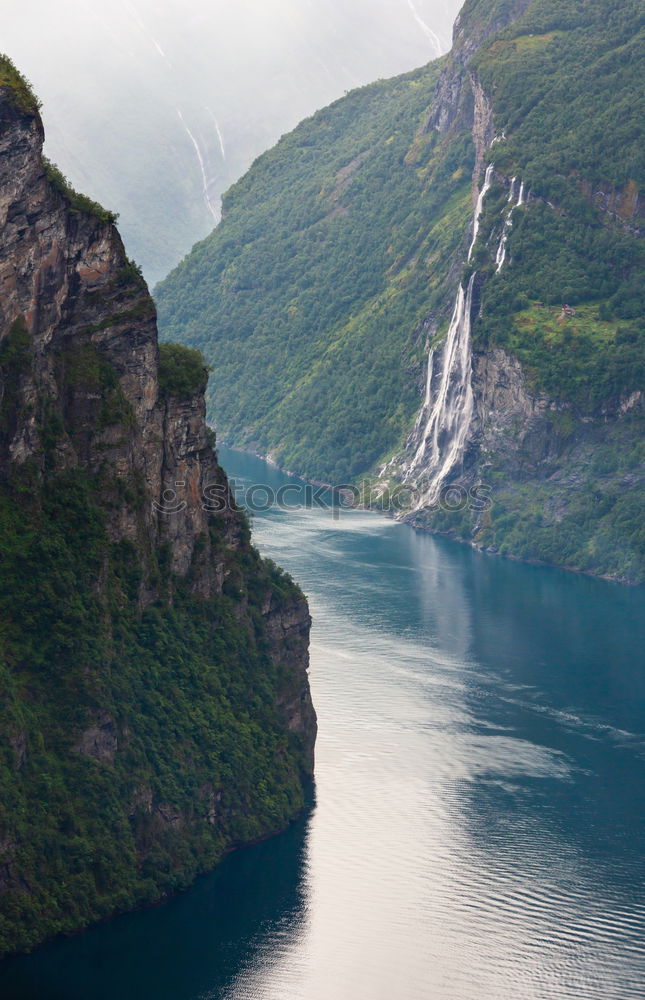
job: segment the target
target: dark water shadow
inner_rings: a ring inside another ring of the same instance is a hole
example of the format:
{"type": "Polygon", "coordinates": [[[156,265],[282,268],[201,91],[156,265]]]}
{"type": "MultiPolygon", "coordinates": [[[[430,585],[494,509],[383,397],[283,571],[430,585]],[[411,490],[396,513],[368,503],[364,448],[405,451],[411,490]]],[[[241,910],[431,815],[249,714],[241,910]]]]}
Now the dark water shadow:
{"type": "Polygon", "coordinates": [[[159,906],[127,915],[93,928],[78,937],[54,941],[31,954],[0,962],[0,997],[4,1000],[160,1000],[217,1000],[279,927],[282,942],[288,947],[304,932],[306,924],[305,859],[310,813],[276,838],[232,853],[211,875],[201,877],[191,889],[159,906]]]}

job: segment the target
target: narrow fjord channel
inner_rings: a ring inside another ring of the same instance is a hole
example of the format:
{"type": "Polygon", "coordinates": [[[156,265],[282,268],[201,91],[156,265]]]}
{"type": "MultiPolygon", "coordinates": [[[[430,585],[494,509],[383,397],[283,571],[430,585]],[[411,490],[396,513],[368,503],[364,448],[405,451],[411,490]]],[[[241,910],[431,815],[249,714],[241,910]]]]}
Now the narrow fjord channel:
{"type": "MultiPolygon", "coordinates": [[[[319,721],[316,803],[310,814],[279,838],[235,853],[193,889],[161,906],[125,917],[0,966],[0,995],[6,1000],[359,1000],[627,1000],[645,995],[645,835],[642,824],[645,763],[645,592],[553,570],[497,560],[365,512],[275,508],[253,516],[256,545],[295,576],[309,597],[313,618],[312,685],[319,721]]],[[[263,482],[276,489],[288,479],[256,458],[221,449],[223,465],[240,486],[263,482]]]]}

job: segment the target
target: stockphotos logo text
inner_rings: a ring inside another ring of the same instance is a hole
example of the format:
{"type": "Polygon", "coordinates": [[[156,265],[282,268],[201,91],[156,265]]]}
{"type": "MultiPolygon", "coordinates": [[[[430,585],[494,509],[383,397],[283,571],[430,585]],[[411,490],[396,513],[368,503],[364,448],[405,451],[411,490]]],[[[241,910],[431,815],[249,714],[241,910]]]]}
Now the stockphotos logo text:
{"type": "MultiPolygon", "coordinates": [[[[468,489],[458,485],[444,486],[435,504],[423,505],[423,492],[417,487],[401,485],[391,489],[371,485],[363,489],[349,484],[333,487],[302,483],[289,483],[276,488],[267,484],[257,483],[249,485],[232,481],[229,486],[219,483],[206,486],[202,492],[201,506],[204,511],[215,513],[242,508],[251,513],[264,513],[275,508],[286,511],[295,511],[314,508],[329,510],[336,519],[341,513],[359,508],[374,508],[394,515],[423,506],[426,510],[440,510],[450,513],[458,513],[467,510],[474,513],[484,513],[492,508],[491,488],[481,484],[468,489]]],[[[188,504],[185,498],[186,482],[179,481],[164,489],[160,501],[153,501],[153,508],[160,514],[167,516],[177,515],[187,509],[188,504]]]]}

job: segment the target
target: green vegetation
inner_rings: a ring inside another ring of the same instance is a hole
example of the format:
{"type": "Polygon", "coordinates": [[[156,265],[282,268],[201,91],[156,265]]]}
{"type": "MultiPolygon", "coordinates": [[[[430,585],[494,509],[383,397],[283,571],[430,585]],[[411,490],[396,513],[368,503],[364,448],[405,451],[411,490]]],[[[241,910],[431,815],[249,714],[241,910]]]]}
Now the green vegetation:
{"type": "Polygon", "coordinates": [[[645,106],[640,80],[645,69],[645,22],[640,4],[594,0],[579,10],[544,0],[535,0],[525,15],[476,56],[475,63],[485,86],[495,97],[496,128],[508,136],[490,152],[498,171],[522,177],[532,196],[527,206],[515,212],[508,248],[511,264],[495,277],[483,243],[495,245],[507,191],[493,188],[488,200],[478,259],[488,277],[482,296],[482,315],[474,330],[477,344],[502,346],[518,355],[537,387],[590,413],[645,385],[642,341],[635,323],[645,312],[645,295],[642,278],[645,250],[637,232],[643,223],[638,192],[645,186],[645,165],[641,129],[645,106]],[[574,306],[576,317],[556,320],[557,313],[534,303],[574,306]]]}
{"type": "MultiPolygon", "coordinates": [[[[496,129],[507,136],[490,151],[498,173],[521,177],[531,194],[528,204],[515,211],[508,246],[508,264],[495,276],[491,257],[499,240],[508,190],[494,185],[487,200],[476,261],[484,279],[473,341],[480,350],[500,345],[519,359],[532,386],[557,401],[541,474],[510,476],[501,456],[492,456],[486,475],[496,498],[488,524],[479,525],[476,541],[506,554],[638,582],[645,582],[645,534],[642,504],[645,422],[638,410],[607,424],[607,417],[634,393],[645,391],[645,296],[642,279],[644,259],[642,193],[645,184],[642,127],[645,105],[641,84],[645,60],[644,15],[640,4],[594,0],[583,7],[535,0],[524,15],[477,54],[474,62],[486,89],[494,95],[496,129]]],[[[444,516],[432,526],[472,538],[472,523],[457,525],[444,516]]]]}
{"type": "MultiPolygon", "coordinates": [[[[526,515],[526,498],[511,488],[514,475],[531,481],[537,498],[547,467],[533,458],[534,470],[505,467],[504,455],[485,458],[500,500],[495,531],[485,542],[508,551],[610,573],[642,576],[642,511],[635,499],[643,464],[621,471],[642,428],[637,409],[614,435],[603,424],[615,420],[633,393],[645,390],[643,199],[645,164],[642,136],[645,17],[639,0],[599,0],[567,5],[558,0],[466,0],[456,45],[472,53],[466,72],[450,58],[403,77],[358,90],[305,122],[262,158],[225,197],[223,222],[157,289],[162,335],[201,348],[214,369],[209,389],[210,419],[228,442],[269,452],[279,463],[312,478],[338,482],[371,475],[403,446],[419,406],[427,347],[443,337],[466,255],[474,157],[468,98],[456,96],[444,131],[428,126],[438,75],[444,68],[452,79],[439,93],[459,94],[458,82],[476,73],[491,103],[497,140],[488,152],[497,176],[486,201],[471,269],[477,269],[473,344],[481,352],[499,346],[519,359],[531,386],[558,404],[546,452],[576,441],[604,464],[612,448],[620,450],[619,465],[599,484],[589,468],[594,459],[576,451],[569,481],[563,474],[561,515],[538,523],[526,515]],[[496,275],[495,257],[507,212],[510,178],[522,179],[529,200],[514,212],[504,268],[496,275]],[[602,538],[591,530],[594,515],[603,523],[602,538]],[[587,422],[599,425],[586,437],[587,422]]],[[[435,516],[430,525],[470,539],[473,523],[465,514],[435,516]]]]}
{"type": "Polygon", "coordinates": [[[137,289],[147,288],[146,282],[140,265],[135,261],[127,257],[125,263],[118,273],[118,277],[121,283],[126,286],[130,285],[136,293],[137,289]]]}
{"type": "MultiPolygon", "coordinates": [[[[42,494],[26,469],[17,480],[0,485],[0,721],[0,871],[5,891],[0,897],[0,954],[30,947],[52,933],[70,932],[119,910],[126,910],[188,885],[196,873],[212,867],[226,848],[284,827],[303,805],[298,739],[287,735],[276,708],[277,692],[284,690],[286,673],[266,654],[261,607],[275,574],[246,543],[228,566],[248,601],[248,612],[241,616],[239,594],[199,602],[185,583],[175,580],[172,606],[160,599],[140,613],[137,608],[142,556],[131,542],[111,543],[106,533],[103,496],[112,494],[113,485],[76,470],[53,477],[42,494]],[[108,749],[101,760],[80,751],[82,733],[107,727],[108,749]]],[[[162,550],[152,556],[151,572],[165,576],[162,550]]],[[[297,593],[291,581],[278,580],[285,601],[297,593]]]]}
{"type": "MultiPolygon", "coordinates": [[[[134,413],[122,390],[115,370],[96,346],[88,342],[83,344],[72,344],[59,354],[58,360],[62,375],[61,381],[67,391],[77,392],[82,395],[89,393],[94,395],[101,401],[95,416],[97,430],[103,430],[109,426],[120,425],[125,429],[131,429],[134,425],[134,413]]],[[[63,430],[59,415],[54,410],[48,420],[49,434],[45,436],[45,444],[50,440],[52,448],[63,430]]],[[[79,428],[70,426],[69,431],[72,436],[87,433],[87,427],[79,428]]]]}
{"type": "MultiPolygon", "coordinates": [[[[58,394],[39,393],[35,411],[45,459],[12,466],[2,459],[23,415],[20,405],[22,380],[32,372],[32,342],[21,316],[0,345],[0,589],[0,955],[32,947],[50,935],[74,931],[97,919],[149,902],[189,884],[197,872],[210,869],[228,848],[283,828],[304,805],[308,766],[301,737],[287,731],[278,706],[297,684],[286,644],[279,659],[271,655],[263,611],[269,593],[277,611],[303,599],[293,580],[256,554],[243,513],[239,513],[240,545],[234,550],[225,542],[226,520],[211,520],[211,550],[227,576],[224,592],[206,601],[194,595],[191,572],[183,579],[171,574],[167,545],[155,548],[142,528],[137,541],[113,538],[115,518],[124,512],[135,524],[147,525],[149,497],[142,483],[116,474],[109,462],[59,471],[60,443],[71,440],[81,456],[91,435],[100,454],[100,434],[109,426],[130,434],[135,418],[113,367],[94,343],[72,340],[54,355],[58,394]]],[[[180,348],[173,356],[183,363],[169,372],[173,393],[205,385],[206,371],[196,352],[180,348]]]]}
{"type": "MultiPolygon", "coordinates": [[[[445,139],[424,128],[439,66],[359,90],[310,119],[263,157],[225,197],[225,220],[157,290],[162,335],[198,346],[213,365],[209,415],[225,439],[270,451],[279,462],[316,478],[339,480],[358,476],[399,447],[417,408],[427,316],[447,318],[454,284],[445,282],[468,219],[473,152],[469,135],[459,130],[445,139]]],[[[638,83],[643,48],[638,4],[600,0],[569,11],[549,0],[535,0],[523,17],[483,45],[473,62],[494,102],[496,128],[509,136],[492,151],[499,173],[521,175],[532,194],[530,205],[516,212],[508,250],[512,264],[495,277],[489,248],[497,244],[508,190],[499,185],[489,194],[476,263],[486,280],[475,343],[503,346],[517,354],[538,386],[564,400],[597,407],[638,386],[642,367],[628,322],[643,313],[642,254],[632,231],[644,170],[638,122],[643,100],[638,83]],[[526,310],[533,303],[584,305],[577,324],[565,323],[559,339],[527,321],[526,310]],[[598,185],[614,193],[615,216],[597,210],[593,198],[598,185]],[[604,339],[585,322],[600,310],[607,325],[604,339]]],[[[483,23],[500,24],[509,4],[467,3],[461,22],[481,31],[483,23]]]]}
{"type": "Polygon", "coordinates": [[[159,348],[159,387],[163,396],[190,397],[205,390],[209,375],[209,370],[200,351],[188,348],[178,344],[162,343],[159,348]]]}
{"type": "Polygon", "coordinates": [[[31,340],[24,316],[21,316],[11,324],[8,334],[0,343],[0,365],[4,371],[16,375],[23,374],[29,369],[31,356],[30,352],[31,340]]]}
{"type": "MultiPolygon", "coordinates": [[[[596,574],[637,583],[645,583],[645,520],[643,516],[643,494],[642,471],[645,464],[645,428],[643,418],[634,414],[609,427],[601,435],[592,425],[581,432],[567,414],[554,414],[554,434],[563,437],[563,459],[549,470],[551,474],[548,480],[508,481],[508,477],[491,471],[490,480],[494,484],[494,503],[489,523],[481,525],[475,540],[482,545],[495,547],[501,554],[523,559],[561,565],[596,574]],[[577,487],[571,490],[572,479],[577,487]]],[[[465,525],[461,537],[469,537],[471,525],[465,525]]],[[[444,521],[443,530],[452,531],[455,526],[444,521]]]]}
{"type": "Polygon", "coordinates": [[[29,369],[31,361],[31,340],[26,324],[24,316],[20,316],[11,325],[8,333],[0,343],[0,384],[2,388],[2,394],[0,398],[0,446],[11,440],[21,414],[21,405],[19,395],[19,389],[21,378],[29,369]]]}
{"type": "Polygon", "coordinates": [[[58,167],[43,156],[43,162],[47,178],[54,187],[66,200],[70,209],[74,212],[89,214],[104,223],[115,224],[118,219],[118,214],[104,208],[99,203],[76,191],[58,167]]]}
{"type": "Polygon", "coordinates": [[[603,320],[597,303],[576,305],[575,315],[567,316],[561,308],[534,304],[514,314],[512,324],[501,330],[495,342],[517,356],[534,387],[555,399],[574,404],[579,413],[593,414],[635,391],[642,391],[645,387],[645,329],[637,323],[621,324],[617,319],[603,320]]]}
{"type": "MultiPolygon", "coordinates": [[[[70,189],[56,168],[44,165],[51,183],[43,188],[37,143],[29,143],[33,160],[24,163],[24,130],[35,127],[27,107],[16,108],[4,93],[0,105],[17,141],[6,157],[22,156],[17,183],[32,184],[18,204],[27,220],[4,263],[16,278],[0,322],[0,957],[36,946],[53,934],[77,932],[92,922],[156,900],[189,884],[198,872],[208,870],[232,847],[282,830],[301,811],[310,792],[315,721],[306,686],[306,602],[293,580],[255,552],[245,514],[233,508],[202,516],[197,480],[200,471],[213,488],[225,489],[225,476],[212,457],[200,451],[201,469],[187,487],[187,503],[171,512],[152,502],[167,480],[182,477],[188,464],[172,450],[181,427],[166,428],[155,388],[155,310],[137,265],[121,256],[117,238],[100,283],[83,282],[83,267],[96,248],[96,217],[109,224],[112,216],[70,189]],[[291,706],[302,706],[303,731],[291,731],[291,706]],[[282,632],[276,625],[283,615],[304,625],[282,632]],[[25,315],[7,314],[13,297],[25,302],[25,315]],[[67,228],[73,234],[59,245],[56,234],[67,228]],[[139,401],[146,412],[138,423],[139,401]]],[[[205,389],[209,372],[199,352],[182,346],[163,345],[159,370],[162,395],[193,397],[205,389]]],[[[20,80],[4,62],[0,68],[19,89],[20,80]]]]}
{"type": "MultiPolygon", "coordinates": [[[[569,181],[624,187],[631,181],[642,191],[645,171],[640,130],[645,104],[641,84],[645,35],[645,16],[638,0],[589,0],[584,4],[564,5],[557,0],[533,0],[525,14],[479,51],[473,62],[485,86],[494,96],[496,126],[507,133],[507,139],[494,148],[494,162],[511,170],[517,167],[534,194],[558,202],[573,197],[575,188],[569,181]]],[[[577,213],[585,210],[574,203],[572,209],[577,213]]]]}
{"type": "Polygon", "coordinates": [[[383,81],[353,93],[307,121],[264,156],[224,198],[224,221],[157,290],[161,336],[199,347],[213,368],[208,393],[209,415],[224,439],[269,449],[280,462],[315,477],[339,481],[355,476],[397,445],[412,420],[418,401],[418,388],[409,372],[422,369],[426,335],[421,326],[430,308],[446,309],[445,282],[452,256],[471,212],[470,196],[473,150],[467,131],[445,138],[424,129],[440,63],[392,81],[383,81]]]}
{"type": "Polygon", "coordinates": [[[0,53],[0,88],[6,89],[14,102],[20,110],[30,112],[39,111],[41,104],[34,92],[32,86],[26,78],[21,75],[10,58],[0,53]]]}

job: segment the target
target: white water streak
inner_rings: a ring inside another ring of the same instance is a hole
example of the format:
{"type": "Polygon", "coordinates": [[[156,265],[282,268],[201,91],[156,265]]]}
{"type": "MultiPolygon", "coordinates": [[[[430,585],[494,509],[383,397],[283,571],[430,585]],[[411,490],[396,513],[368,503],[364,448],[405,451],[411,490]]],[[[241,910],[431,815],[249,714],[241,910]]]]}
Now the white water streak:
{"type": "MultiPolygon", "coordinates": [[[[502,234],[496,256],[496,274],[499,274],[503,267],[506,260],[507,244],[508,239],[513,223],[513,213],[515,208],[525,204],[524,183],[521,181],[517,204],[511,206],[506,216],[502,234]]],[[[514,198],[516,183],[516,177],[513,177],[508,202],[512,202],[514,198]]]]}
{"type": "Polygon", "coordinates": [[[443,351],[440,383],[432,406],[429,411],[419,447],[410,468],[410,472],[422,466],[430,469],[430,475],[417,505],[417,509],[434,504],[438,497],[442,484],[461,457],[472,418],[473,408],[473,395],[471,381],[471,360],[470,337],[473,287],[476,275],[472,274],[466,291],[459,287],[453,315],[443,351]]]}
{"type": "Polygon", "coordinates": [[[434,354],[434,349],[429,349],[426,385],[425,407],[430,407],[431,390],[433,374],[434,354]]]}
{"type": "Polygon", "coordinates": [[[406,0],[414,18],[424,34],[432,43],[438,56],[441,56],[445,50],[445,48],[440,38],[421,17],[415,5],[412,0],[406,0]]]}
{"type": "Polygon", "coordinates": [[[484,183],[478,197],[474,215],[473,228],[473,235],[471,244],[469,249],[467,261],[471,260],[472,255],[478,235],[480,226],[480,219],[482,211],[484,199],[492,183],[492,179],[494,170],[494,166],[491,162],[486,171],[484,183]]]}
{"type": "Polygon", "coordinates": [[[197,156],[202,176],[204,200],[211,214],[217,223],[219,220],[219,214],[216,206],[214,206],[210,198],[209,191],[209,182],[205,163],[198,143],[195,137],[188,127],[180,110],[176,108],[179,117],[185,130],[193,145],[197,156]]]}
{"type": "Polygon", "coordinates": [[[207,111],[211,118],[214,124],[223,160],[226,160],[226,153],[224,141],[222,133],[217,119],[209,106],[205,106],[207,111]]]}
{"type": "Polygon", "coordinates": [[[165,52],[160,44],[150,31],[134,4],[127,0],[122,0],[123,6],[137,27],[144,38],[152,44],[171,70],[173,67],[165,52]]]}
{"type": "Polygon", "coordinates": [[[496,274],[500,272],[505,262],[506,256],[506,249],[508,234],[508,230],[510,227],[510,214],[509,218],[505,224],[505,228],[501,238],[496,257],[496,274]]]}
{"type": "Polygon", "coordinates": [[[124,7],[141,32],[145,34],[146,32],[146,27],[139,13],[134,5],[127,0],[121,0],[124,7]]]}
{"type": "MultiPolygon", "coordinates": [[[[428,474],[415,509],[433,505],[437,499],[444,481],[461,458],[471,423],[474,406],[472,386],[471,325],[472,303],[476,271],[471,276],[466,290],[460,284],[451,321],[442,350],[440,364],[435,373],[435,352],[431,348],[428,358],[425,399],[411,439],[419,441],[415,454],[406,472],[405,478],[408,482],[415,473],[428,474]],[[433,400],[433,384],[438,377],[439,383],[433,400]]],[[[477,239],[484,200],[493,180],[494,167],[491,163],[486,170],[484,182],[478,196],[473,218],[473,234],[468,256],[470,262],[477,239]]]]}

